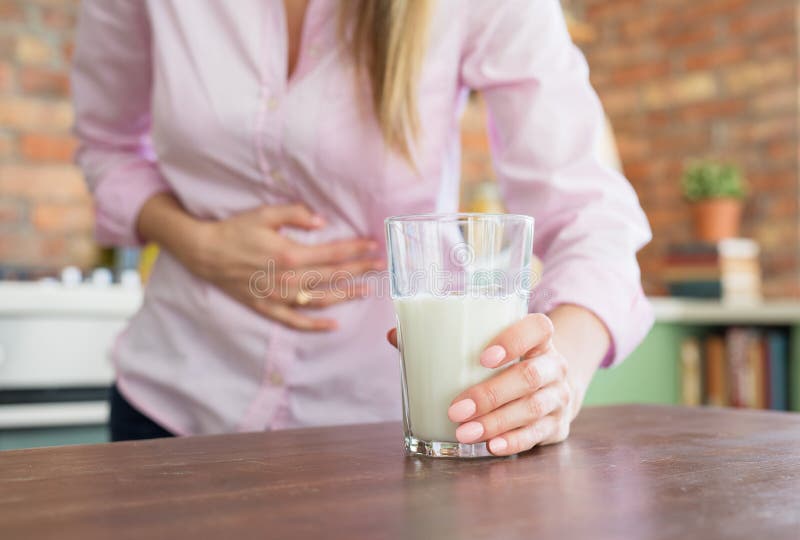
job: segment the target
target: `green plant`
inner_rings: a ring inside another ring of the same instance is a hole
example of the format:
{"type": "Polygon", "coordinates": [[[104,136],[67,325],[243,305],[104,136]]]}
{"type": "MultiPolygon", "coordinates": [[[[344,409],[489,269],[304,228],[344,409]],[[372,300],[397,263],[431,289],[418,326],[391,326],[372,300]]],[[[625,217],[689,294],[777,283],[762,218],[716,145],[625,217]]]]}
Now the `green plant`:
{"type": "Polygon", "coordinates": [[[685,168],[682,182],[684,195],[690,202],[714,198],[731,198],[740,199],[744,197],[746,193],[745,183],[740,169],[734,165],[706,160],[692,163],[685,168]]]}

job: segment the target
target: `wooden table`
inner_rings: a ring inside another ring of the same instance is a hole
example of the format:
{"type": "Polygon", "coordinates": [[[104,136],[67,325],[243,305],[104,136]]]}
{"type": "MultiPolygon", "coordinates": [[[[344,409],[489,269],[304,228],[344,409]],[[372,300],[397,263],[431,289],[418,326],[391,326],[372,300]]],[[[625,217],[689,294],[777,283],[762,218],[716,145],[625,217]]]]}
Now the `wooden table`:
{"type": "Polygon", "coordinates": [[[0,538],[34,538],[209,538],[368,538],[607,539],[800,539],[800,414],[642,406],[587,408],[575,423],[571,438],[563,444],[538,449],[516,458],[467,461],[415,459],[403,457],[398,423],[16,451],[0,453],[0,538]]]}

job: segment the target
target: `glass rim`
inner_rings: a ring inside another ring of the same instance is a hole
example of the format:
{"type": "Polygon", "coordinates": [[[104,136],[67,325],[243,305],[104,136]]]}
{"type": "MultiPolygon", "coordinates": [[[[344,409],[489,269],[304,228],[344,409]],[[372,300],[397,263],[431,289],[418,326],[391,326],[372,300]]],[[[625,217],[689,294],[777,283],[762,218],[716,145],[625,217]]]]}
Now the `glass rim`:
{"type": "Polygon", "coordinates": [[[534,224],[536,219],[531,216],[522,214],[500,213],[464,212],[455,212],[451,213],[433,213],[411,214],[391,216],[384,220],[385,224],[396,223],[423,222],[455,222],[465,220],[508,221],[520,221],[534,224]]]}

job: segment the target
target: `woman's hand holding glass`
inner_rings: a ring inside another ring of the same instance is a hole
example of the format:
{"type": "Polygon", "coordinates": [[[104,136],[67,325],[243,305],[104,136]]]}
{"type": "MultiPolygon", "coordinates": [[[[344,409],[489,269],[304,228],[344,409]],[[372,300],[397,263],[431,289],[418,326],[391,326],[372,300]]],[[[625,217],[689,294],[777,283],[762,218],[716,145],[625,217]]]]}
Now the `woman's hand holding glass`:
{"type": "MultiPolygon", "coordinates": [[[[500,456],[511,455],[528,450],[537,445],[557,443],[568,438],[571,421],[577,412],[567,361],[553,346],[553,323],[545,314],[529,314],[494,338],[480,355],[480,362],[485,367],[500,370],[493,377],[464,391],[453,400],[448,412],[450,420],[460,424],[456,431],[457,440],[462,443],[486,442],[492,454],[500,456]]],[[[389,332],[389,341],[396,346],[396,330],[389,332]]]]}

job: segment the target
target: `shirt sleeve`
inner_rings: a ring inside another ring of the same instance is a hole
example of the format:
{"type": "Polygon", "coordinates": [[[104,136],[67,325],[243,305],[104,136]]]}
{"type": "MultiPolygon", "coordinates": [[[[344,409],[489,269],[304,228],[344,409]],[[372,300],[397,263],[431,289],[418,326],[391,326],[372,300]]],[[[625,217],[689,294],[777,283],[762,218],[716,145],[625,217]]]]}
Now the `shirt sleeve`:
{"type": "Polygon", "coordinates": [[[136,233],[136,219],[144,203],[154,194],[169,190],[169,186],[160,174],[149,139],[151,82],[152,78],[150,28],[144,0],[82,0],[80,10],[72,74],[72,90],[76,114],[75,133],[80,141],[76,159],[94,196],[96,209],[96,237],[99,243],[106,245],[137,245],[141,242],[136,233]]]}
{"type": "Polygon", "coordinates": [[[604,128],[603,109],[590,83],[585,59],[570,39],[558,0],[528,0],[493,2],[473,1],[461,66],[462,84],[482,92],[489,111],[489,127],[494,165],[508,211],[535,217],[534,252],[543,259],[544,271],[534,291],[531,310],[548,312],[560,304],[576,304],[591,310],[605,323],[613,341],[602,365],[608,366],[626,357],[644,337],[653,323],[652,309],[642,290],[636,252],[651,239],[650,228],[632,187],[622,175],[601,164],[598,144],[604,128]]]}

